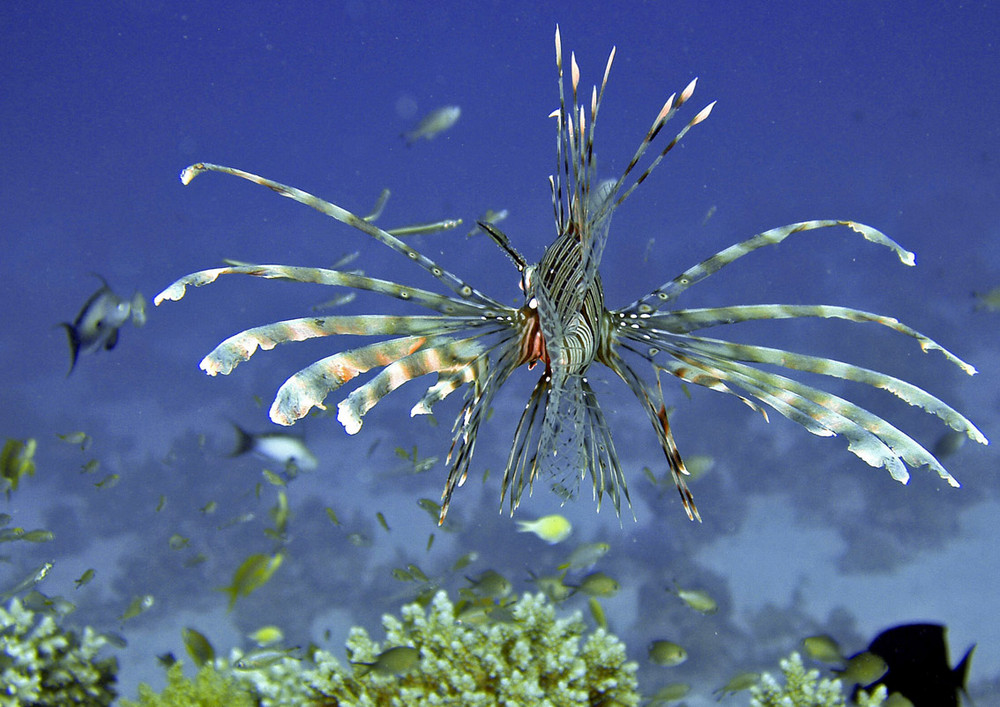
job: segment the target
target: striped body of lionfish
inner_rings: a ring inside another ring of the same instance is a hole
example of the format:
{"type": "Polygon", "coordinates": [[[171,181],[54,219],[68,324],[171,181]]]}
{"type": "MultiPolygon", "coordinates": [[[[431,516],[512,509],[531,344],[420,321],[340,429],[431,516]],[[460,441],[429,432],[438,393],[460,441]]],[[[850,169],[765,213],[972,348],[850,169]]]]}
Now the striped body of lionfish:
{"type": "Polygon", "coordinates": [[[921,388],[893,376],[840,361],[692,335],[696,330],[752,320],[819,317],[876,323],[916,339],[923,351],[936,349],[971,376],[976,370],[924,335],[889,317],[840,306],[760,304],[692,309],[667,309],[685,290],[748,253],[806,231],[843,226],[894,252],[904,264],[914,265],[914,255],[874,228],[850,221],[814,220],[768,230],[720,251],[627,306],[612,311],[605,306],[599,268],[613,214],[689,130],[707,118],[714,102],[695,115],[636,178],[632,176],[651,144],[693,94],[695,81],[668,99],[618,180],[595,181],[593,132],[615,52],[611,51],[600,87],[592,90],[589,108],[578,103],[579,68],[573,55],[570,62],[572,103],[567,106],[559,27],[555,29],[561,105],[551,116],[557,119],[557,171],[549,180],[558,234],[537,265],[528,264],[495,225],[479,224],[510,257],[520,272],[524,306],[510,307],[486,295],[372,222],[298,189],[235,169],[199,162],[181,173],[184,185],[206,170],[248,179],[362,231],[422,267],[454,294],[445,295],[355,273],[322,268],[243,264],[197,272],[175,282],[155,298],[155,303],[182,298],[188,285],[202,286],[225,274],[242,274],[372,291],[419,305],[437,314],[404,316],[312,316],[254,327],[228,338],[199,364],[209,375],[227,374],[256,351],[287,342],[334,335],[384,336],[388,339],[325,357],[293,375],[280,387],[269,413],[274,422],[288,426],[322,404],[328,394],[364,372],[383,369],[338,403],[338,419],[350,435],[359,431],[363,416],[383,397],[411,379],[434,372],[437,377],[410,414],[429,414],[433,405],[467,384],[465,403],[455,423],[440,514],[443,523],[454,489],[465,482],[481,426],[499,389],[519,366],[544,366],[517,425],[502,479],[501,508],[508,497],[512,514],[524,492],[544,472],[557,492],[570,496],[589,475],[598,505],[606,492],[619,513],[622,497],[630,504],[626,481],[607,422],[586,374],[598,362],[619,376],[639,400],[653,426],[689,519],[700,518],[685,480],[687,472],[671,432],[660,379],[665,372],[685,382],[732,394],[766,417],[765,405],[820,436],[844,435],[854,453],[873,467],[885,467],[894,479],[906,483],[909,467],[929,466],[953,487],[959,484],[929,451],[885,420],[843,398],[753,365],[766,364],[860,382],[885,390],[939,417],[950,427],[985,445],[988,440],[963,415],[921,388]],[[651,363],[656,384],[642,378],[624,355],[651,363]]]}

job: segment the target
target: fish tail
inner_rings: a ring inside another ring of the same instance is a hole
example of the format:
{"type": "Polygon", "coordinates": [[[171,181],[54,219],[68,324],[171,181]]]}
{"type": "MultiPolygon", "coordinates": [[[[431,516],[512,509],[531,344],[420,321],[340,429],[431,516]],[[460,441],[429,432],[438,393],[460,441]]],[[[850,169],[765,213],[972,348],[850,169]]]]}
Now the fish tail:
{"type": "Polygon", "coordinates": [[[81,344],[79,336],[74,326],[69,323],[63,322],[58,325],[62,327],[66,330],[70,347],[71,359],[71,364],[67,373],[67,377],[72,373],[78,360],[81,344]]]}
{"type": "Polygon", "coordinates": [[[146,314],[146,299],[138,290],[134,292],[130,301],[130,314],[133,325],[138,327],[144,325],[147,319],[146,314]]]}
{"type": "Polygon", "coordinates": [[[353,667],[355,677],[364,677],[372,671],[374,664],[370,663],[356,662],[352,662],[349,664],[353,667]]]}
{"type": "Polygon", "coordinates": [[[973,644],[965,654],[957,666],[951,671],[954,679],[954,684],[967,695],[967,681],[973,653],[977,644],[973,644]]]}
{"type": "Polygon", "coordinates": [[[234,457],[247,453],[253,449],[254,439],[252,435],[235,423],[231,422],[237,437],[236,446],[229,456],[234,457]]]}

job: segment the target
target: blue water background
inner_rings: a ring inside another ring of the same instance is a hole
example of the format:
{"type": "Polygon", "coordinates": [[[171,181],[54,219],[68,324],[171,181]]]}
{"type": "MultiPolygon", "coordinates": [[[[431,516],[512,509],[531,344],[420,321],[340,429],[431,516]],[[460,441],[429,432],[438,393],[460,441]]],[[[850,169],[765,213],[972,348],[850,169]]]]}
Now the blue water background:
{"type": "MultiPolygon", "coordinates": [[[[273,391],[295,370],[348,344],[325,341],[288,345],[258,355],[227,378],[207,378],[196,365],[221,339],[249,326],[302,315],[332,295],[318,287],[232,277],[152,310],[145,328],[123,327],[118,348],[83,356],[70,378],[63,321],[71,320],[103,275],[123,297],[138,289],[150,298],[176,278],[229,259],[326,267],[355,249],[365,273],[432,288],[429,276],[362,234],[240,179],[209,174],[183,188],[180,168],[201,160],[247,168],[365,214],[385,186],[393,190],[380,226],[462,217],[468,226],[487,209],[509,209],[503,230],[534,261],[554,235],[547,177],[555,168],[553,28],[560,22],[565,55],[575,49],[588,95],[613,45],[619,47],[595,136],[599,177],[620,175],[665,98],[699,76],[695,98],[665,132],[670,134],[711,100],[719,103],[615,215],[602,269],[609,305],[622,306],[715,252],[760,230],[811,218],[851,218],[880,228],[918,256],[915,269],[846,229],[818,231],[753,254],[686,292],[679,307],[780,301],[840,304],[893,315],[938,340],[981,371],[974,379],[899,334],[841,322],[762,322],[719,335],[851,360],[916,382],[967,414],[990,438],[998,436],[998,316],[976,308],[972,293],[1000,286],[1000,111],[995,2],[835,3],[397,3],[375,2],[6,4],[0,12],[0,149],[5,167],[0,207],[3,336],[0,340],[0,434],[39,440],[38,473],[0,506],[25,528],[50,527],[57,539],[45,545],[1,547],[0,585],[11,585],[45,558],[56,562],[42,589],[79,605],[71,621],[121,632],[131,643],[121,654],[123,694],[134,696],[138,680],[162,684],[156,653],[183,654],[180,628],[197,626],[224,652],[263,622],[284,625],[291,646],[316,641],[340,655],[347,626],[360,623],[379,636],[378,616],[413,596],[389,571],[414,561],[454,592],[467,582],[447,569],[464,552],[480,553],[466,574],[497,568],[527,592],[527,570],[550,573],[576,542],[606,540],[613,548],[599,566],[624,586],[604,607],[640,668],[645,693],[674,680],[691,681],[702,701],[737,670],[767,668],[810,633],[832,632],[853,652],[886,626],[918,620],[949,624],[953,659],[979,641],[971,676],[978,705],[997,703],[1000,626],[996,589],[998,489],[994,449],[967,444],[944,463],[964,486],[956,491],[922,468],[905,487],[847,453],[843,440],[819,439],[772,413],[770,425],[734,398],[666,383],[681,453],[712,456],[715,467],[692,486],[705,523],[689,523],[671,487],[662,492],[643,478],[644,465],[663,474],[664,461],[642,411],[626,389],[603,373],[594,373],[630,481],[634,512],[595,511],[588,489],[565,507],[542,483],[515,518],[561,511],[576,525],[572,540],[552,549],[497,513],[499,479],[513,427],[536,373],[518,375],[480,437],[473,474],[452,503],[458,532],[440,532],[414,501],[439,496],[445,468],[407,476],[396,446],[445,457],[457,401],[440,405],[438,428],[406,414],[424,388],[413,383],[371,411],[360,434],[349,438],[332,416],[299,424],[321,466],[288,486],[292,512],[288,559],[271,582],[228,613],[217,591],[247,554],[274,550],[263,532],[277,491],[261,479],[262,460],[230,457],[232,422],[263,432],[273,391]],[[423,114],[446,103],[462,106],[462,117],[450,131],[407,148],[400,136],[423,114]],[[712,618],[695,615],[664,590],[673,580],[711,589],[723,606],[712,618]],[[657,637],[685,643],[692,657],[673,670],[649,665],[644,646],[657,637]],[[133,595],[153,593],[155,609],[121,626],[117,619],[133,595]],[[60,442],[55,435],[79,429],[95,438],[86,452],[60,442]],[[76,591],[72,581],[88,567],[98,568],[94,582],[76,591]],[[166,541],[175,532],[191,538],[190,548],[172,552],[166,541]],[[255,521],[220,530],[227,519],[248,511],[255,521]],[[115,488],[94,488],[108,472],[121,477],[115,488]],[[352,546],[349,533],[368,535],[371,547],[352,546]],[[344,525],[332,526],[322,507],[334,507],[344,525]],[[199,551],[209,559],[193,569],[183,563],[199,551]],[[93,476],[79,471],[90,458],[102,465],[93,476]],[[214,499],[220,508],[210,517],[198,509],[214,499]]],[[[421,251],[504,302],[517,302],[517,272],[489,241],[459,231],[415,238],[421,251]]],[[[877,391],[825,381],[931,446],[947,430],[937,420],[877,391]]],[[[344,313],[402,311],[378,296],[361,294],[344,313]]]]}

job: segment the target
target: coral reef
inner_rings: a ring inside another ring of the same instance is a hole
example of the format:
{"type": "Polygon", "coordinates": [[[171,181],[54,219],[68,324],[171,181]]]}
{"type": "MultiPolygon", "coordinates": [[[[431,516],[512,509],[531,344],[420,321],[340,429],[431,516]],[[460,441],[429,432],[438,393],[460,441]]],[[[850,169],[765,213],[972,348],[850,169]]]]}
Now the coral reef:
{"type": "MultiPolygon", "coordinates": [[[[779,662],[786,684],[780,685],[776,679],[768,673],[763,673],[758,684],[751,689],[751,707],[843,707],[847,705],[840,680],[819,677],[819,671],[814,669],[806,670],[798,653],[794,652],[779,662]]],[[[856,698],[856,704],[860,707],[878,707],[883,704],[886,698],[886,690],[882,685],[870,695],[861,690],[856,698]]]]}
{"type": "Polygon", "coordinates": [[[217,672],[211,665],[207,664],[200,669],[193,681],[186,679],[183,675],[181,662],[177,662],[170,667],[167,673],[168,684],[162,692],[157,694],[146,683],[140,684],[138,701],[121,700],[121,707],[253,707],[258,704],[247,689],[240,686],[231,678],[217,672]]]}
{"type": "Polygon", "coordinates": [[[353,628],[347,642],[348,654],[356,669],[349,674],[331,654],[317,649],[312,656],[314,664],[307,668],[297,659],[287,657],[261,670],[232,673],[259,696],[263,705],[298,704],[333,706],[415,705],[462,704],[470,707],[503,705],[638,705],[635,663],[626,660],[625,647],[616,637],[600,628],[585,636],[585,625],[579,612],[557,620],[554,608],[542,594],[527,594],[500,610],[484,625],[466,625],[455,619],[455,608],[445,592],[437,592],[426,609],[416,602],[401,609],[401,618],[390,615],[382,617],[387,639],[380,644],[372,640],[364,629],[353,628]],[[387,664],[384,658],[390,648],[405,646],[420,650],[410,665],[406,661],[387,664]]]}
{"type": "Polygon", "coordinates": [[[53,615],[36,613],[25,608],[18,598],[13,598],[4,606],[0,606],[0,707],[13,707],[77,705],[110,705],[116,695],[114,687],[118,666],[115,657],[96,659],[96,655],[109,641],[87,626],[81,634],[60,628],[53,615]]]}

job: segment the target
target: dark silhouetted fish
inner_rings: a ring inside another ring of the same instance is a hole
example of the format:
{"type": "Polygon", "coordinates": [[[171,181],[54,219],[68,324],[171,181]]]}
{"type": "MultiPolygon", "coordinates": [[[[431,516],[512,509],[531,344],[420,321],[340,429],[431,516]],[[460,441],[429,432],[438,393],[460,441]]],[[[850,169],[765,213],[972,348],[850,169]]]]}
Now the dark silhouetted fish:
{"type": "Polygon", "coordinates": [[[964,692],[970,662],[975,645],[970,648],[955,668],[951,669],[946,638],[946,627],[939,624],[908,624],[889,628],[878,635],[869,646],[868,651],[882,657],[888,666],[888,672],[874,683],[865,687],[869,692],[878,684],[885,685],[889,694],[896,692],[906,697],[916,707],[956,707],[960,705],[959,692],[964,692]]]}

